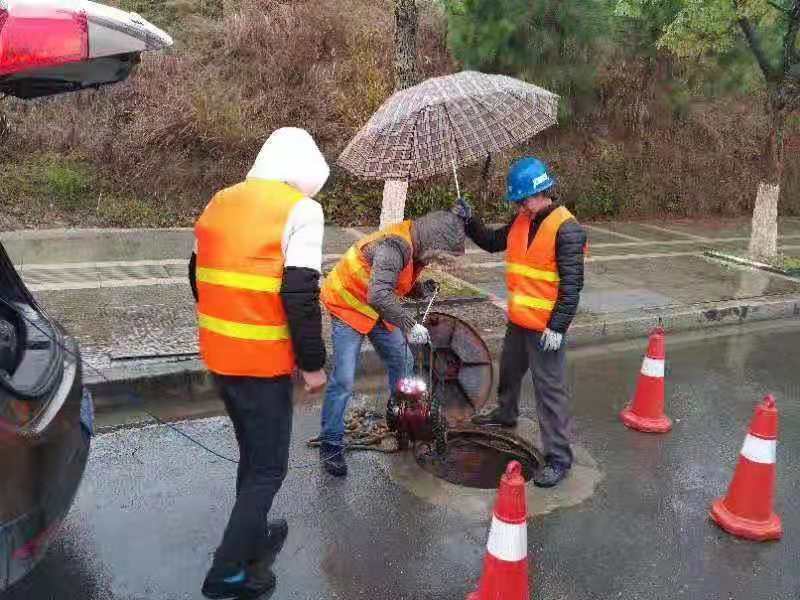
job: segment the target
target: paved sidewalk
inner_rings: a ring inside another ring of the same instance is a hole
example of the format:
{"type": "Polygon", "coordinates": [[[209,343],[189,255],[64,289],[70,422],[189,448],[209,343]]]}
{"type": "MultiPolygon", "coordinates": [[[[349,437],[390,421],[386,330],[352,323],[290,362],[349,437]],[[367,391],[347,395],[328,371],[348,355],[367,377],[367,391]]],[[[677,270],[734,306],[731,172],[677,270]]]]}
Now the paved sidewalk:
{"type": "MultiPolygon", "coordinates": [[[[178,362],[181,368],[198,369],[194,308],[186,276],[186,264],[193,242],[191,229],[164,230],[61,230],[0,233],[0,240],[43,305],[80,339],[87,363],[113,379],[173,370],[178,362]]],[[[741,250],[747,248],[749,224],[745,219],[707,222],[597,223],[586,225],[590,241],[585,292],[570,337],[573,345],[642,336],[662,318],[668,329],[682,330],[757,319],[800,317],[800,280],[714,261],[703,256],[705,250],[741,250]]],[[[445,275],[452,290],[484,294],[488,301],[442,308],[473,323],[495,351],[505,330],[505,291],[503,255],[487,255],[471,244],[460,267],[445,275]]],[[[325,269],[329,269],[357,237],[372,229],[326,228],[325,269]]],[[[781,245],[786,252],[800,252],[800,219],[786,219],[780,223],[781,245]]],[[[88,380],[97,380],[99,375],[90,369],[88,380]]]]}

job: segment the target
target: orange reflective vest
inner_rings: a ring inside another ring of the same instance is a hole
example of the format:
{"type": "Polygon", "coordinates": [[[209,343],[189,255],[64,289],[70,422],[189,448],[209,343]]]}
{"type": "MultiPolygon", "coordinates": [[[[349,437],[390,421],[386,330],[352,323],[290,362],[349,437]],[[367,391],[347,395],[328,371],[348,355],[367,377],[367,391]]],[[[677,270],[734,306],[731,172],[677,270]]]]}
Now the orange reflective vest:
{"type": "Polygon", "coordinates": [[[303,195],[291,187],[279,182],[252,179],[220,192],[214,197],[196,223],[197,255],[198,319],[201,356],[211,372],[223,375],[259,377],[274,377],[291,374],[295,364],[287,319],[280,295],[284,265],[282,238],[290,212],[303,195]]]}
{"type": "Polygon", "coordinates": [[[508,293],[508,315],[511,322],[521,327],[540,332],[547,328],[558,297],[559,277],[556,255],[556,242],[558,231],[563,224],[574,217],[565,207],[557,207],[539,226],[533,241],[529,244],[531,218],[525,213],[520,213],[514,222],[508,236],[506,256],[506,277],[508,293]]]}
{"type": "MultiPolygon", "coordinates": [[[[368,244],[390,236],[402,237],[413,248],[411,233],[411,221],[406,221],[365,237],[350,248],[327,277],[321,290],[321,300],[330,313],[340,319],[358,332],[365,335],[371,331],[379,319],[379,315],[368,303],[368,290],[371,273],[371,267],[363,255],[363,248],[368,244]]],[[[406,296],[412,289],[421,269],[416,269],[411,259],[400,273],[394,292],[400,297],[406,296]]],[[[394,329],[391,324],[386,323],[387,328],[394,329]]]]}

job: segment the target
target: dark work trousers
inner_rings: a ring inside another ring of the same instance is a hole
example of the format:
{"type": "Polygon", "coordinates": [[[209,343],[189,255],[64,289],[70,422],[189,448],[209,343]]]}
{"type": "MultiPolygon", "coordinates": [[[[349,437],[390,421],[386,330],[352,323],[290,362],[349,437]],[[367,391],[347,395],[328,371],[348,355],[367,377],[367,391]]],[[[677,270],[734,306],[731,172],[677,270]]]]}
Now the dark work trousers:
{"type": "Polygon", "coordinates": [[[505,337],[501,356],[498,394],[498,404],[506,415],[514,419],[518,419],[521,387],[524,376],[531,371],[544,452],[547,460],[560,463],[568,467],[572,465],[573,455],[568,438],[572,423],[569,408],[569,400],[566,389],[566,351],[564,343],[558,351],[545,352],[540,347],[541,333],[525,329],[509,322],[505,337]]]}
{"type": "Polygon", "coordinates": [[[290,377],[267,378],[216,376],[214,378],[233,424],[240,454],[237,477],[236,500],[221,543],[215,554],[215,563],[245,563],[259,559],[267,534],[267,515],[287,473],[293,416],[292,395],[293,387],[290,377]]]}

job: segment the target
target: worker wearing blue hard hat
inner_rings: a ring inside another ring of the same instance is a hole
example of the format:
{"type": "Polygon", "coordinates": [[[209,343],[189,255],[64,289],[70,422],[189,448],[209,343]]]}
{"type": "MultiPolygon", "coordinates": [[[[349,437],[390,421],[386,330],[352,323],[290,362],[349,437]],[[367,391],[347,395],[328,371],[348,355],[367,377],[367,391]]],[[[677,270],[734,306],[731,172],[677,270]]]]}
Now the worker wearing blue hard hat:
{"type": "Polygon", "coordinates": [[[564,338],[576,313],[583,285],[586,233],[569,210],[555,202],[556,180],[546,165],[537,158],[527,157],[513,163],[508,173],[506,200],[519,206],[512,221],[500,228],[487,228],[463,198],[459,198],[453,210],[465,220],[467,234],[478,246],[489,252],[506,252],[506,276],[508,292],[508,324],[501,357],[497,407],[488,413],[474,416],[473,421],[477,425],[513,427],[517,423],[522,379],[530,371],[532,376],[546,463],[533,477],[535,485],[551,488],[566,477],[572,465],[573,455],[569,441],[571,421],[566,383],[566,362],[564,338]]]}

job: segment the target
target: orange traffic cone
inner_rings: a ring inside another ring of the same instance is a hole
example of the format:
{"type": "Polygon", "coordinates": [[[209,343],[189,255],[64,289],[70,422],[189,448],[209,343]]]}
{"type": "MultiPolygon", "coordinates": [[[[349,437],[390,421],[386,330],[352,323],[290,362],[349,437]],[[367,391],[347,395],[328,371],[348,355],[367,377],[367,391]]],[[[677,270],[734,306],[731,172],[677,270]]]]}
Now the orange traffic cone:
{"type": "Polygon", "coordinates": [[[529,600],[528,564],[527,557],[527,513],[525,493],[525,481],[522,475],[522,467],[519,462],[513,461],[508,464],[505,474],[501,478],[499,491],[493,514],[482,575],[477,591],[469,594],[466,600],[529,600]]]}
{"type": "Polygon", "coordinates": [[[763,541],[781,539],[783,531],[780,518],[773,510],[773,505],[776,474],[776,454],[778,415],[773,396],[768,396],[757,407],[744,443],[736,469],[726,497],[719,499],[713,503],[710,515],[715,522],[726,531],[736,536],[755,541],[763,541]]]}
{"type": "Polygon", "coordinates": [[[659,326],[650,335],[648,350],[643,362],[637,385],[637,389],[633,402],[621,412],[620,416],[623,423],[629,428],[643,432],[662,433],[670,431],[673,422],[664,413],[664,382],[665,360],[665,341],[663,328],[659,326]]]}

